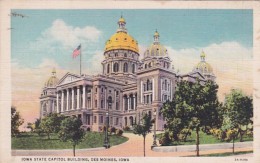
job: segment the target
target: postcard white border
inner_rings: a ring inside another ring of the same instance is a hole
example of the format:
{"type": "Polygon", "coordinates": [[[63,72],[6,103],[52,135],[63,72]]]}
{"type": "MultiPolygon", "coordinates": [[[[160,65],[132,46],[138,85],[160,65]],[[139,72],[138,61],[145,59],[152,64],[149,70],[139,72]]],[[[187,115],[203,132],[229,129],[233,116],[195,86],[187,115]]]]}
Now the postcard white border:
{"type": "MultiPolygon", "coordinates": [[[[0,17],[1,15],[0,33],[0,110],[0,162],[21,162],[21,157],[15,156],[11,156],[10,114],[11,98],[11,83],[10,68],[11,70],[10,59],[11,50],[10,47],[10,30],[6,30],[10,27],[10,18],[9,14],[11,9],[159,9],[233,9],[253,9],[253,25],[254,31],[253,38],[254,70],[253,68],[254,82],[253,102],[254,106],[254,157],[248,158],[249,162],[260,162],[260,151],[260,121],[259,119],[260,113],[259,109],[260,99],[260,75],[260,2],[254,1],[82,1],[67,1],[28,0],[16,0],[12,1],[2,0],[0,3],[0,17]]],[[[235,162],[234,157],[212,157],[208,158],[184,157],[171,157],[173,158],[164,157],[160,158],[156,157],[130,157],[131,162],[142,162],[146,161],[153,162],[201,162],[222,162],[226,161],[231,162],[235,162]]]]}

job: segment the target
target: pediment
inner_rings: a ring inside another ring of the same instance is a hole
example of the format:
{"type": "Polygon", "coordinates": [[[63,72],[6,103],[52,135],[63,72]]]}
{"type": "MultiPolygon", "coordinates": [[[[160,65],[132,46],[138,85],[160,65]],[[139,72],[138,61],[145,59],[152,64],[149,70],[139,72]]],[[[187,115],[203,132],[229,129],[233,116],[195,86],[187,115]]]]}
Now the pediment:
{"type": "Polygon", "coordinates": [[[79,79],[81,77],[75,74],[68,73],[62,77],[59,82],[58,85],[61,85],[65,84],[70,83],[79,79]]]}

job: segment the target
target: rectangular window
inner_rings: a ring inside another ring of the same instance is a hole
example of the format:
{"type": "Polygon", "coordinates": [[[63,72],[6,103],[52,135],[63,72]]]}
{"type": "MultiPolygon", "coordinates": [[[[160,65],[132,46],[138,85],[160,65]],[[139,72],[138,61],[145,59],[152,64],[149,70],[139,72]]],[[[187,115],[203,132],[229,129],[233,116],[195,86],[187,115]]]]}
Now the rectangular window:
{"type": "Polygon", "coordinates": [[[98,117],[94,116],[94,123],[97,123],[97,118],[98,117]]]}
{"type": "Polygon", "coordinates": [[[90,105],[91,103],[90,96],[87,101],[87,107],[90,108],[91,106],[90,105]]]}
{"type": "Polygon", "coordinates": [[[119,118],[116,118],[116,125],[120,124],[119,123],[119,118]]]}
{"type": "Polygon", "coordinates": [[[119,104],[120,103],[116,102],[116,110],[119,110],[119,104]]]}
{"type": "Polygon", "coordinates": [[[97,108],[97,100],[95,100],[95,108],[97,108]]]}
{"type": "Polygon", "coordinates": [[[103,123],[103,116],[100,116],[100,123],[103,123]]]}
{"type": "Polygon", "coordinates": [[[103,105],[103,100],[101,100],[101,108],[105,107],[103,105]]]}

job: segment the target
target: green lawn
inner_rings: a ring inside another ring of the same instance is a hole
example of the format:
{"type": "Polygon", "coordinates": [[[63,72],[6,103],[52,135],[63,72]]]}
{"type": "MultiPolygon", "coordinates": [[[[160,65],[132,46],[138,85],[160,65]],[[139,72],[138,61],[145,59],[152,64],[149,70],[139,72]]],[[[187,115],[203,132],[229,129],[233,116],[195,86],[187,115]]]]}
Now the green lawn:
{"type": "MultiPolygon", "coordinates": [[[[200,131],[199,135],[200,139],[199,138],[200,144],[212,144],[223,143],[227,143],[226,141],[222,141],[211,135],[207,135],[206,133],[200,131]]],[[[192,131],[191,136],[189,136],[187,137],[187,141],[185,142],[171,142],[173,143],[169,144],[169,146],[184,145],[195,145],[196,143],[196,135],[195,131],[192,131]]],[[[243,141],[253,141],[253,138],[251,137],[244,136],[243,139],[243,141]]],[[[157,134],[157,139],[160,139],[161,135],[162,134],[157,134]]],[[[239,142],[239,139],[236,139],[235,142],[239,142]]]]}
{"type": "MultiPolygon", "coordinates": [[[[58,138],[57,134],[51,134],[50,139],[49,141],[46,135],[40,136],[39,136],[35,133],[23,133],[18,137],[14,137],[11,139],[12,149],[71,149],[73,145],[69,142],[61,142],[58,138]]],[[[85,136],[83,141],[78,145],[77,144],[76,149],[94,148],[99,147],[103,147],[104,137],[104,133],[94,132],[87,132],[85,136]]],[[[110,145],[113,146],[125,142],[129,139],[128,138],[121,136],[113,135],[109,137],[110,139],[110,145]]]]}

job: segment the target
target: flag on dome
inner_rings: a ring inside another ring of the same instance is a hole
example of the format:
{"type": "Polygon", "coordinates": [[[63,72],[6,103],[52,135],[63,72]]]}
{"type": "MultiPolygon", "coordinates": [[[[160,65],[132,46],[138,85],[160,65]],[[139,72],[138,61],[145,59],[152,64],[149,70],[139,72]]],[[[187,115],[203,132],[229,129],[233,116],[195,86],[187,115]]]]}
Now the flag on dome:
{"type": "Polygon", "coordinates": [[[79,54],[80,56],[81,44],[73,51],[72,56],[73,58],[77,57],[79,54]]]}

